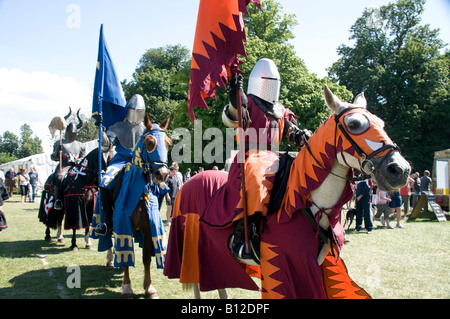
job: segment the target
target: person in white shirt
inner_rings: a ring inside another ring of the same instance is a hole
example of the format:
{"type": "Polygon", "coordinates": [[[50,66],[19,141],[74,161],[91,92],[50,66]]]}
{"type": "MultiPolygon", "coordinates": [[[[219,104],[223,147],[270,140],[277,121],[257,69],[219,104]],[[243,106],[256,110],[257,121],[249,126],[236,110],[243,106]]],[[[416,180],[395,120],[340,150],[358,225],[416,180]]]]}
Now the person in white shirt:
{"type": "Polygon", "coordinates": [[[27,172],[27,169],[23,169],[19,175],[19,184],[21,196],[21,202],[24,203],[28,194],[28,186],[30,178],[27,172]]]}
{"type": "Polygon", "coordinates": [[[373,219],[380,218],[381,222],[384,227],[385,225],[387,229],[392,229],[394,228],[389,225],[389,203],[391,200],[388,195],[388,193],[379,189],[377,191],[377,212],[373,219]]]}

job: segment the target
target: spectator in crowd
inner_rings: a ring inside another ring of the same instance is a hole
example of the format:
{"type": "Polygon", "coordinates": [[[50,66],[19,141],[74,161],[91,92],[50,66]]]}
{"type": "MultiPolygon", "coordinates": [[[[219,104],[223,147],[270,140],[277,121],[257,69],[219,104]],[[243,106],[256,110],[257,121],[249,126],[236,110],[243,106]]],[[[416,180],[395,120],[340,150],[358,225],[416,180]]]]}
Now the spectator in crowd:
{"type": "Polygon", "coordinates": [[[169,188],[170,189],[168,193],[166,193],[166,202],[167,208],[166,215],[167,225],[170,226],[171,222],[172,215],[173,209],[173,205],[175,201],[175,198],[178,192],[178,182],[176,178],[176,175],[177,171],[175,167],[170,167],[169,171],[169,175],[168,179],[166,183],[169,188]]]}
{"type": "Polygon", "coordinates": [[[414,181],[412,177],[410,176],[407,183],[404,187],[400,189],[401,200],[403,204],[404,209],[403,218],[404,218],[409,214],[410,204],[411,190],[413,186],[414,181]]]}
{"type": "Polygon", "coordinates": [[[412,208],[415,209],[413,208],[417,205],[418,199],[420,196],[420,174],[417,172],[416,172],[412,175],[413,181],[413,185],[412,189],[414,193],[412,195],[412,208]]]}
{"type": "Polygon", "coordinates": [[[364,226],[368,233],[371,233],[373,229],[373,226],[371,214],[371,205],[370,201],[371,197],[371,192],[372,192],[367,180],[358,181],[356,185],[356,225],[355,230],[360,231],[362,227],[363,217],[364,219],[364,226]]]}
{"type": "Polygon", "coordinates": [[[190,177],[191,179],[191,169],[189,168],[188,167],[183,177],[184,181],[185,184],[190,177]]]}
{"type": "Polygon", "coordinates": [[[5,175],[5,181],[6,187],[9,193],[9,197],[12,197],[13,193],[13,190],[16,186],[16,178],[17,174],[15,173],[13,168],[11,167],[7,173],[5,175]]]}
{"type": "Polygon", "coordinates": [[[373,219],[380,218],[380,219],[382,226],[386,226],[387,229],[393,229],[393,228],[389,223],[389,214],[390,210],[389,207],[389,203],[391,200],[388,195],[388,193],[379,189],[377,189],[377,212],[373,219]]]}
{"type": "Polygon", "coordinates": [[[424,171],[424,176],[421,178],[420,183],[420,192],[430,192],[430,188],[432,180],[431,180],[430,176],[430,172],[427,170],[424,171]]]}
{"type": "Polygon", "coordinates": [[[26,169],[22,169],[19,174],[19,185],[21,197],[21,202],[24,203],[28,194],[28,187],[29,181],[30,179],[26,169]]]}
{"type": "Polygon", "coordinates": [[[171,167],[175,168],[176,171],[175,178],[177,181],[178,185],[178,189],[180,189],[183,184],[183,177],[181,173],[180,171],[179,173],[179,167],[178,163],[174,162],[173,162],[171,166],[171,167]]]}
{"type": "Polygon", "coordinates": [[[39,180],[38,174],[35,168],[33,167],[31,167],[29,175],[30,181],[31,190],[29,190],[29,201],[31,202],[35,202],[35,198],[37,190],[37,184],[39,180]]]}
{"type": "Polygon", "coordinates": [[[396,228],[405,228],[400,224],[401,216],[401,210],[402,202],[400,194],[400,190],[395,192],[391,192],[389,195],[391,200],[389,203],[390,210],[390,214],[394,214],[395,212],[395,216],[397,221],[396,228]]]}

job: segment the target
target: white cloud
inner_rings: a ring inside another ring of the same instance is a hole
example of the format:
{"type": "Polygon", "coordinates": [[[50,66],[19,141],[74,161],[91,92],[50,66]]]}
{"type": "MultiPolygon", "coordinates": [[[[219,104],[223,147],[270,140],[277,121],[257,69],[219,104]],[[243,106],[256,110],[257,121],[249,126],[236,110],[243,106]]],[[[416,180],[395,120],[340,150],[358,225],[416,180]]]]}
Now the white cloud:
{"type": "Polygon", "coordinates": [[[19,136],[20,132],[20,126],[26,123],[30,125],[35,135],[41,138],[45,153],[51,151],[51,146],[49,141],[51,137],[48,128],[50,121],[56,116],[64,116],[68,111],[69,106],[75,111],[81,108],[84,115],[90,116],[92,104],[92,89],[85,85],[77,82],[71,77],[64,77],[46,72],[33,72],[29,73],[16,69],[0,68],[0,115],[1,127],[0,134],[7,130],[12,132],[19,136]]]}

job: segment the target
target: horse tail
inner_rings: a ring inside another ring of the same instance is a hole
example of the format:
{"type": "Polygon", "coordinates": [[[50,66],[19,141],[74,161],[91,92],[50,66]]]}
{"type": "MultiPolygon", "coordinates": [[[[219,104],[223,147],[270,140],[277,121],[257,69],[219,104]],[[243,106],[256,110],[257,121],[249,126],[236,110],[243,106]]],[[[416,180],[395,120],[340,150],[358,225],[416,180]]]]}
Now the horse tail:
{"type": "Polygon", "coordinates": [[[191,292],[193,289],[192,284],[190,283],[182,283],[182,291],[185,292],[191,292]]]}

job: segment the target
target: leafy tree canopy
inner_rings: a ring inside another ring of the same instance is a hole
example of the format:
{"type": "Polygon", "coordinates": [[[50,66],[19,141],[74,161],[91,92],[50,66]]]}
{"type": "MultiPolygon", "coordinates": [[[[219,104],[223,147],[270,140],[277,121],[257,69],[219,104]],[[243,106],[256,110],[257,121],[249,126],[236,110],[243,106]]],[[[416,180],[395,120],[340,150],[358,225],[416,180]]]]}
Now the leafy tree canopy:
{"type": "Polygon", "coordinates": [[[338,83],[345,86],[355,94],[363,91],[367,99],[369,109],[386,121],[386,131],[401,148],[403,153],[412,164],[414,170],[422,171],[431,168],[434,151],[449,148],[448,139],[450,132],[449,96],[450,81],[449,72],[450,68],[449,51],[443,52],[445,46],[439,35],[439,29],[431,29],[430,25],[421,25],[421,15],[424,10],[425,0],[401,0],[384,6],[366,9],[351,28],[350,38],[354,42],[353,46],[341,45],[337,50],[341,57],[329,70],[329,75],[338,83]]]}
{"type": "Polygon", "coordinates": [[[28,124],[23,124],[20,128],[20,137],[9,131],[5,131],[1,137],[0,135],[0,164],[37,154],[43,153],[42,142],[40,138],[36,136],[33,136],[33,132],[31,128],[28,124]]]}
{"type": "MultiPolygon", "coordinates": [[[[297,24],[296,16],[292,14],[285,14],[280,3],[274,0],[262,1],[262,10],[258,10],[253,4],[249,5],[249,16],[244,16],[247,38],[245,45],[247,56],[241,58],[245,62],[241,67],[243,74],[245,92],[250,73],[256,62],[262,58],[270,58],[275,62],[279,70],[282,81],[280,96],[280,102],[286,107],[290,108],[299,117],[299,127],[315,130],[330,114],[323,100],[323,84],[329,84],[334,93],[344,100],[352,100],[352,94],[343,87],[331,82],[326,78],[320,79],[314,74],[309,73],[302,59],[297,56],[293,46],[289,41],[294,38],[292,30],[297,24]]],[[[122,83],[127,99],[136,93],[143,95],[152,119],[158,122],[171,114],[172,122],[171,127],[176,128],[180,127],[187,128],[192,132],[194,128],[187,111],[187,102],[191,60],[190,51],[179,45],[169,45],[163,48],[150,49],[141,58],[131,81],[123,81],[122,83]]],[[[203,131],[211,127],[218,128],[225,132],[225,127],[222,122],[221,117],[223,107],[229,102],[226,90],[217,89],[216,94],[216,100],[206,100],[210,110],[195,108],[195,117],[202,122],[203,131]]],[[[188,166],[194,167],[198,165],[207,168],[216,164],[197,163],[181,165],[182,169],[188,166]]]]}

